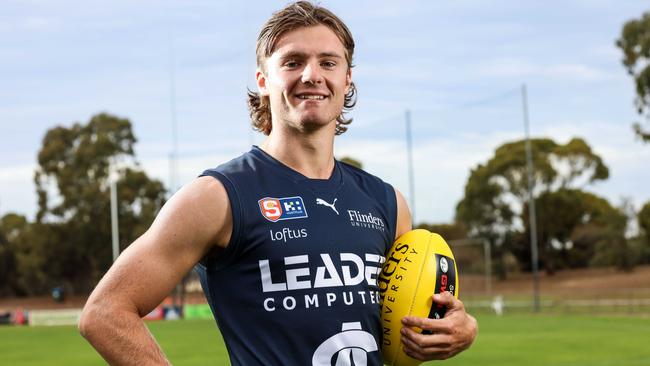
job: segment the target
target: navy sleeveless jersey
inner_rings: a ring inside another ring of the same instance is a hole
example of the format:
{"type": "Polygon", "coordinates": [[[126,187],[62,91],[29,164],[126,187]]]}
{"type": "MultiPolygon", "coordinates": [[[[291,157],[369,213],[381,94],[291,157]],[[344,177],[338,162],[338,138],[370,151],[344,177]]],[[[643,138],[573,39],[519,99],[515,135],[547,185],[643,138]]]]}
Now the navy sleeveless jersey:
{"type": "Polygon", "coordinates": [[[232,208],[233,231],[228,247],[217,255],[205,257],[197,267],[203,288],[227,347],[232,365],[328,365],[381,365],[381,329],[377,279],[385,254],[394,241],[397,216],[397,208],[394,188],[379,179],[359,169],[337,161],[331,179],[310,179],[284,165],[257,147],[251,151],[215,169],[207,170],[201,175],[215,177],[225,186],[232,208]]]}

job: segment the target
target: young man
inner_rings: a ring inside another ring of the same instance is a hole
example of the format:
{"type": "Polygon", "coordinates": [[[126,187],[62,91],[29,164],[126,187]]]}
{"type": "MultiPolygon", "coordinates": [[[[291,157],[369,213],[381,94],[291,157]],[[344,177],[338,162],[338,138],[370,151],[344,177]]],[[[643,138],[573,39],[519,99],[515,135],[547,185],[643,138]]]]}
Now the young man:
{"type": "MultiPolygon", "coordinates": [[[[140,318],[154,308],[196,263],[205,293],[227,345],[232,365],[381,365],[381,329],[379,315],[377,275],[394,238],[411,229],[409,212],[402,194],[375,177],[333,159],[333,140],[351,122],[342,114],[354,105],[355,92],[351,71],[354,43],[348,28],[330,11],[306,2],[297,2],[274,14],[262,29],[257,42],[257,93],[248,93],[254,127],[269,136],[261,146],[217,168],[208,170],[169,200],[147,232],[124,251],[92,293],[84,309],[80,325],[81,332],[110,364],[165,364],[169,363],[140,318]]],[[[434,296],[434,301],[448,305],[447,315],[441,320],[407,317],[403,320],[403,341],[406,352],[419,360],[448,358],[470,346],[477,332],[476,320],[464,312],[463,303],[447,294],[434,296]],[[430,330],[432,334],[417,333],[412,327],[430,330]]]]}

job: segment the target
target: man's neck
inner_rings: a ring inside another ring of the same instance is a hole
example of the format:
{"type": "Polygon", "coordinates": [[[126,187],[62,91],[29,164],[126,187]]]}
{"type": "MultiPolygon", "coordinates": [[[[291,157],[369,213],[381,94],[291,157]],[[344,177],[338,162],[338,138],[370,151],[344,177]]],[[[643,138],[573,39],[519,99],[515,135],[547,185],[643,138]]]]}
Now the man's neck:
{"type": "Polygon", "coordinates": [[[313,179],[329,179],[334,168],[333,148],[334,138],[334,130],[330,131],[329,126],[307,134],[300,132],[293,131],[286,129],[273,129],[268,137],[260,146],[261,149],[287,166],[307,177],[313,179]]]}

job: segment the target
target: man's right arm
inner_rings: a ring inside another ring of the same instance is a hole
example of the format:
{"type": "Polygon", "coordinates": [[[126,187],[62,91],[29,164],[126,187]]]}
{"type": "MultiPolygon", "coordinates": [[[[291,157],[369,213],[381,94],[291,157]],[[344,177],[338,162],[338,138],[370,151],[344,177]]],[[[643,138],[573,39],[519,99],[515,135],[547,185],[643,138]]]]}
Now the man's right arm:
{"type": "Polygon", "coordinates": [[[79,324],[80,332],[111,365],[165,365],[169,363],[142,320],[145,315],[155,308],[192,267],[215,246],[225,247],[230,239],[232,228],[231,210],[227,194],[222,184],[212,177],[201,177],[181,189],[165,204],[149,229],[123,252],[95,288],[84,307],[79,324]]]}

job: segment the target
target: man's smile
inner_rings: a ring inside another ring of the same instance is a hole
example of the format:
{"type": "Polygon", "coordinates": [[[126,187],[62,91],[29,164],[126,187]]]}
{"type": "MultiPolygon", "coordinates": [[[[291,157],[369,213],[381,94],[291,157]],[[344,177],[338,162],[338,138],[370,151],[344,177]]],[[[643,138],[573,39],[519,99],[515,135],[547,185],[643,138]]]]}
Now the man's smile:
{"type": "Polygon", "coordinates": [[[322,100],[327,99],[328,95],[316,93],[299,93],[301,94],[296,94],[297,99],[308,100],[322,100]]]}

